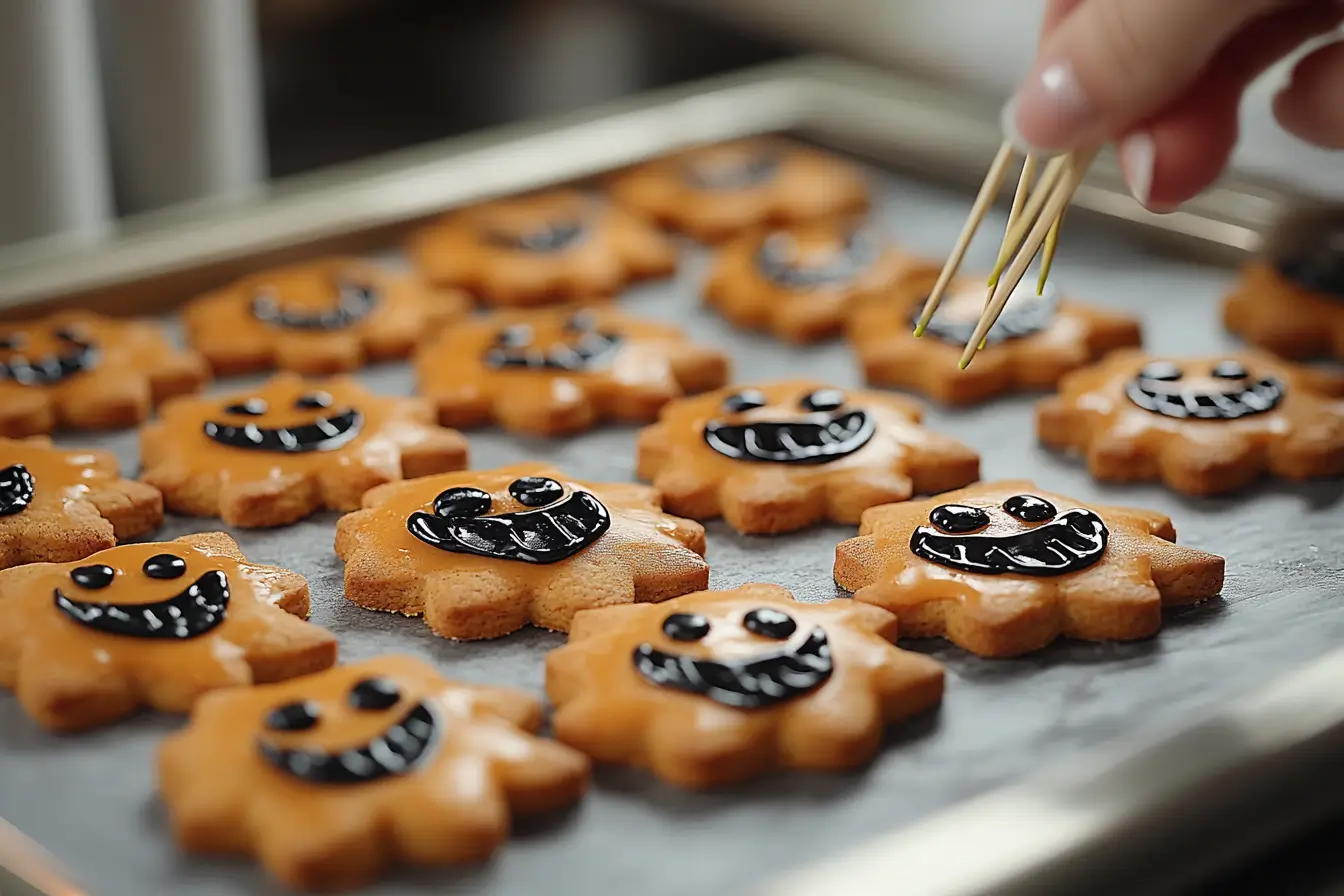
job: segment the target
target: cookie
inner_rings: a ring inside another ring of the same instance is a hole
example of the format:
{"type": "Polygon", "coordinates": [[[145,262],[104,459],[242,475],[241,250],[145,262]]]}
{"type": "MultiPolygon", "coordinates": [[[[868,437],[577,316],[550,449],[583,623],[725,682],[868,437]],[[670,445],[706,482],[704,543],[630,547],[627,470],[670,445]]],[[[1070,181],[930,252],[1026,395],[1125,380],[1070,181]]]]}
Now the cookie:
{"type": "Polygon", "coordinates": [[[1069,374],[1061,382],[1059,394],[1042,400],[1036,408],[1037,433],[1044,445],[1083,455],[1094,478],[1110,482],[1163,481],[1170,489],[1190,495],[1210,495],[1237,490],[1266,475],[1295,480],[1344,475],[1344,377],[1295,365],[1256,351],[1197,358],[1157,358],[1132,349],[1114,353],[1099,364],[1069,374]]]}
{"type": "Polygon", "coordinates": [[[1042,296],[1037,296],[1035,277],[1025,279],[1013,293],[970,368],[961,371],[957,364],[985,306],[987,290],[984,278],[966,277],[954,280],[924,334],[916,339],[912,331],[940,271],[929,268],[902,280],[889,289],[860,297],[851,305],[846,324],[848,340],[870,384],[913,390],[949,406],[972,404],[1015,390],[1051,390],[1066,373],[1096,360],[1118,348],[1140,345],[1141,329],[1137,318],[1065,300],[1053,281],[1047,282],[1042,296]]]}
{"type": "Polygon", "coordinates": [[[678,328],[625,315],[613,309],[587,309],[503,313],[452,327],[416,354],[417,391],[435,403],[441,424],[466,428],[496,423],[511,431],[543,435],[573,434],[605,421],[650,422],[671,398],[721,387],[726,381],[730,362],[724,352],[689,342],[678,328]]]}
{"type": "Polygon", "coordinates": [[[38,563],[0,571],[0,605],[6,621],[0,628],[0,684],[14,692],[24,710],[40,724],[54,731],[67,732],[108,724],[146,706],[164,712],[186,712],[201,695],[214,689],[279,680],[323,669],[336,662],[336,640],[329,632],[303,621],[309,610],[308,586],[301,576],[289,570],[247,562],[232,539],[220,532],[185,536],[170,542],[122,545],[68,563],[38,563]]]}
{"type": "Polygon", "coordinates": [[[896,648],[897,619],[887,611],[845,599],[805,604],[777,585],[749,584],[731,590],[698,592],[657,605],[632,605],[586,610],[576,615],[569,642],[546,656],[546,689],[556,711],[553,722],[556,736],[600,762],[644,767],[670,783],[695,789],[730,784],[772,769],[839,770],[863,766],[879,752],[885,726],[936,706],[943,692],[944,670],[932,659],[896,648]]]}
{"type": "Polygon", "coordinates": [[[835,580],[858,600],[897,613],[904,637],[942,637],[985,658],[1015,656],[1039,649],[1061,636],[1092,640],[1131,640],[1155,635],[1162,623],[1162,607],[1191,604],[1218,595],[1223,584],[1224,558],[1173,543],[1176,536],[1170,519],[1156,512],[1087,504],[1037,488],[1025,479],[981,484],[925,501],[875,507],[864,513],[859,536],[842,542],[836,549],[835,580]]]}
{"type": "Polygon", "coordinates": [[[408,253],[422,274],[436,285],[467,289],[487,305],[530,306],[613,295],[634,281],[671,275],[676,269],[676,250],[672,242],[645,221],[601,200],[573,190],[561,189],[526,196],[502,199],[450,213],[412,235],[408,253]]]}
{"type": "Polygon", "coordinates": [[[159,752],[159,787],[177,842],[192,853],[252,855],[288,888],[331,891],[360,889],[393,864],[440,866],[486,859],[508,838],[511,816],[559,810],[578,801],[587,789],[590,764],[580,752],[534,735],[543,720],[540,701],[520,691],[455,683],[442,678],[431,665],[407,656],[385,656],[281,683],[212,694],[198,703],[186,728],[164,740],[159,752]]]}
{"type": "Polygon", "coordinates": [[[27,563],[73,561],[114,546],[118,540],[138,538],[158,528],[163,520],[163,498],[153,486],[121,478],[117,460],[109,451],[59,450],[43,437],[21,440],[0,439],[0,569],[27,563]]]}
{"type": "Polygon", "coordinates": [[[532,463],[485,471],[442,475],[378,488],[364,497],[364,509],[340,518],[336,532],[336,553],[346,562],[345,589],[348,599],[366,608],[420,616],[440,636],[456,639],[482,639],[506,635],[529,623],[564,632],[578,609],[639,601],[658,601],[707,587],[708,578],[703,527],[661,512],[655,491],[644,486],[621,484],[592,485],[569,480],[551,467],[532,463]]]}
{"type": "Polygon", "coordinates": [[[167,508],[179,514],[221,517],[227,524],[245,528],[287,525],[320,510],[354,510],[367,490],[386,482],[464,468],[467,464],[467,443],[460,433],[433,425],[433,408],[424,400],[375,395],[347,376],[311,381],[289,373],[277,375],[256,388],[224,396],[216,395],[179,399],[164,405],[160,420],[141,429],[143,479],[163,492],[167,508]]]}
{"type": "Polygon", "coordinates": [[[979,456],[971,448],[921,427],[922,408],[909,398],[868,391],[842,390],[812,381],[798,380],[733,387],[667,404],[657,423],[641,431],[638,442],[638,474],[657,488],[668,511],[699,520],[721,517],[742,533],[780,533],[802,528],[823,520],[854,525],[867,507],[960,487],[979,479],[979,456]]]}
{"type": "Polygon", "coordinates": [[[852,219],[826,219],[796,224],[786,228],[754,230],[729,241],[719,250],[705,287],[704,300],[739,328],[769,331],[779,338],[792,343],[806,343],[838,335],[842,330],[845,310],[854,297],[885,288],[908,271],[918,262],[888,243],[877,231],[852,219]]]}
{"type": "Polygon", "coordinates": [[[1254,344],[1287,358],[1331,357],[1344,360],[1344,222],[1310,231],[1312,237],[1281,259],[1259,258],[1247,265],[1238,284],[1223,302],[1223,320],[1227,329],[1254,344]]]}
{"type": "Polygon", "coordinates": [[[29,321],[0,324],[0,436],[15,437],[47,433],[58,428],[97,430],[131,427],[147,419],[155,405],[170,397],[199,391],[208,379],[208,366],[198,354],[173,348],[157,325],[146,322],[117,320],[88,312],[68,311],[29,321]]]}
{"type": "Polygon", "coordinates": [[[855,167],[827,153],[780,138],[754,138],[696,148],[644,163],[614,176],[609,183],[610,194],[619,203],[670,228],[685,232],[701,242],[717,242],[752,227],[767,225],[781,226],[815,218],[861,211],[868,206],[868,186],[862,173],[855,167]]]}
{"type": "Polygon", "coordinates": [[[207,359],[217,374],[234,374],[277,368],[313,375],[349,372],[369,363],[407,357],[418,343],[451,321],[464,317],[473,305],[468,295],[454,290],[436,292],[414,275],[395,273],[354,258],[332,257],[257,273],[190,302],[182,312],[188,340],[207,359]]]}

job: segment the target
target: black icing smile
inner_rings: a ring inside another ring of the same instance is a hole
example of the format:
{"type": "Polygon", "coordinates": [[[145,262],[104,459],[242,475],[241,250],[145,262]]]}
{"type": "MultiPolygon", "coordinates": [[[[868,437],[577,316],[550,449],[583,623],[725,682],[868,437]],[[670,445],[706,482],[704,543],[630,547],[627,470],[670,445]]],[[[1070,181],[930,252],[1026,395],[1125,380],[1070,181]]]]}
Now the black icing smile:
{"type": "Polygon", "coordinates": [[[11,465],[0,470],[0,516],[14,515],[26,509],[32,502],[35,491],[35,480],[22,463],[11,465]]]}
{"type": "MultiPolygon", "coordinates": [[[[57,609],[76,623],[104,634],[151,639],[186,640],[206,634],[225,620],[230,594],[227,576],[220,570],[205,573],[183,592],[162,601],[144,604],[126,604],[75,600],[56,588],[53,600],[57,609]]],[[[115,572],[105,565],[75,568],[71,578],[84,587],[106,587],[114,578],[115,572]]]]}
{"type": "Polygon", "coordinates": [[[572,316],[566,324],[566,331],[576,336],[573,341],[555,343],[544,348],[534,344],[533,328],[526,324],[518,324],[501,329],[496,339],[496,345],[487,351],[484,360],[488,367],[496,369],[522,369],[576,372],[601,368],[609,364],[614,351],[621,341],[618,334],[599,331],[595,319],[590,315],[579,313],[572,316]]]}
{"type": "MultiPolygon", "coordinates": [[[[818,464],[837,460],[861,449],[875,435],[876,423],[864,410],[841,412],[845,399],[843,393],[833,389],[821,389],[805,397],[801,403],[803,410],[811,412],[796,420],[736,424],[712,421],[705,425],[703,436],[707,444],[719,454],[737,460],[765,462],[818,464]]],[[[767,403],[765,397],[754,389],[728,396],[723,407],[730,414],[763,407],[767,403]]]]}
{"type": "MultiPolygon", "coordinates": [[[[251,423],[243,424],[209,421],[203,424],[204,434],[213,441],[234,448],[283,453],[299,453],[334,450],[344,446],[360,434],[363,423],[362,413],[352,408],[337,414],[319,416],[311,423],[287,427],[261,427],[251,423]]],[[[268,404],[258,397],[224,407],[226,413],[242,416],[262,416],[268,412],[268,404]]],[[[330,407],[332,398],[324,392],[301,396],[295,403],[296,409],[309,410],[330,407]]]]}
{"type": "Polygon", "coordinates": [[[555,563],[577,554],[598,540],[610,528],[611,520],[607,508],[589,492],[575,491],[563,500],[558,500],[564,489],[556,480],[540,477],[516,479],[509,490],[519,502],[535,509],[488,516],[493,501],[488,493],[476,488],[460,487],[446,490],[435,498],[433,514],[416,511],[407,520],[408,531],[419,540],[440,550],[538,564],[555,563]]]}
{"type": "Polygon", "coordinates": [[[1013,535],[979,535],[971,533],[989,524],[989,514],[982,508],[965,505],[939,505],[930,515],[931,526],[920,526],[911,534],[911,551],[923,559],[958,570],[989,575],[1006,574],[1046,577],[1066,574],[1087,568],[1100,560],[1108,544],[1109,532],[1103,520],[1094,511],[1076,508],[1060,514],[1050,502],[1032,495],[1019,495],[1004,501],[1004,511],[1025,522],[1044,523],[1013,535]]]}
{"type": "MultiPolygon", "coordinates": [[[[1047,282],[1042,296],[1008,302],[998,320],[991,328],[985,339],[987,345],[1032,335],[1048,329],[1056,317],[1060,300],[1060,293],[1053,283],[1047,282]]],[[[924,331],[941,341],[963,347],[972,337],[979,317],[961,319],[941,311],[935,313],[924,331]]],[[[921,315],[924,303],[920,302],[911,312],[910,322],[913,327],[921,315]]]]}
{"type": "Polygon", "coordinates": [[[794,261],[795,252],[792,239],[788,233],[780,231],[771,234],[765,239],[757,253],[756,262],[758,269],[765,278],[778,285],[793,290],[804,290],[843,285],[851,282],[875,262],[880,252],[879,243],[868,230],[858,229],[847,235],[843,244],[819,264],[801,265],[794,261]]]}
{"type": "Polygon", "coordinates": [[[338,292],[337,301],[334,307],[315,311],[302,311],[283,308],[277,294],[271,291],[263,291],[252,300],[251,311],[254,317],[263,323],[280,328],[306,330],[331,330],[347,328],[360,321],[373,309],[377,302],[377,293],[371,286],[342,282],[337,285],[338,292]]]}
{"type": "Polygon", "coordinates": [[[582,241],[588,229],[582,219],[575,218],[544,222],[524,231],[519,232],[491,229],[484,230],[483,238],[486,243],[511,250],[541,254],[556,254],[566,251],[582,241]]]}
{"type": "Polygon", "coordinates": [[[64,346],[61,351],[36,358],[31,358],[20,353],[23,347],[22,336],[0,337],[0,350],[7,349],[14,352],[6,361],[0,362],[0,381],[11,380],[23,385],[50,386],[94,367],[100,358],[97,348],[68,330],[63,329],[54,333],[64,346]]]}
{"type": "Polygon", "coordinates": [[[1163,361],[1147,363],[1126,385],[1125,392],[1131,402],[1149,412],[1180,419],[1230,420],[1271,411],[1284,399],[1286,388],[1282,381],[1272,375],[1254,380],[1241,362],[1226,360],[1212,366],[1210,377],[1228,382],[1229,388],[1224,391],[1201,390],[1178,385],[1185,374],[1177,365],[1163,361]]]}
{"type": "Polygon", "coordinates": [[[709,158],[687,165],[683,172],[686,182],[695,189],[713,192],[724,192],[749,189],[768,182],[776,176],[781,162],[780,155],[775,151],[764,150],[739,158],[709,158]]]}
{"type": "MultiPolygon", "coordinates": [[[[362,784],[409,773],[432,753],[439,740],[440,719],[425,702],[419,702],[379,736],[358,747],[353,747],[337,753],[320,750],[281,747],[264,739],[258,741],[258,748],[263,758],[273,767],[286,774],[310,783],[326,785],[362,784]]],[[[281,714],[295,707],[282,707],[271,715],[281,714]]],[[[294,727],[272,726],[293,731],[294,727]]],[[[295,704],[302,715],[303,704],[295,704]]]]}

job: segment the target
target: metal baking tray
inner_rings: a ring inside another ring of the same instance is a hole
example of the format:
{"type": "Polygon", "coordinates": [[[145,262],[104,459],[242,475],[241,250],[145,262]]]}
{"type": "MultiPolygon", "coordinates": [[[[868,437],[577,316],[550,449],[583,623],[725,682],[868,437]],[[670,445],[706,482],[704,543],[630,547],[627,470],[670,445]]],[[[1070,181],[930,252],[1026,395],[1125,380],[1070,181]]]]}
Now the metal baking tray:
{"type": "MultiPolygon", "coordinates": [[[[845,775],[775,774],[724,792],[687,794],[630,769],[599,769],[589,798],[565,817],[525,825],[488,865],[452,871],[400,871],[362,892],[392,896],[437,892],[558,894],[875,893],[1160,892],[1141,872],[1174,886],[1340,807],[1344,791],[1319,785],[1344,764],[1344,625],[1341,483],[1266,484],[1229,498],[1190,500],[1154,487],[1107,488],[1035,444],[1029,395],[958,411],[930,408],[929,424],[982,450],[985,478],[1024,477],[1079,499],[1142,505],[1171,514],[1183,541],[1229,558],[1223,598],[1169,615],[1160,637],[1127,645],[1062,641],[1021,660],[981,660],[942,642],[908,642],[947,665],[948,691],[941,711],[898,729],[871,768],[845,775]]],[[[941,258],[964,221],[969,195],[999,144],[994,115],[962,97],[832,58],[807,58],[642,97],[578,116],[460,139],[294,181],[240,206],[186,210],[141,220],[89,252],[54,243],[0,252],[0,311],[14,315],[62,303],[140,312],[161,310],[254,266],[331,248],[358,249],[399,264],[395,238],[411,223],[453,205],[592,175],[694,142],[783,130],[866,160],[877,194],[873,216],[909,249],[941,258]]],[[[205,860],[177,853],[154,795],[153,758],[158,739],[181,720],[151,714],[76,738],[47,736],[5,695],[0,697],[0,813],[56,856],[93,896],[204,895],[280,891],[248,860],[205,860]]],[[[1289,197],[1270,187],[1227,183],[1177,215],[1152,217],[1123,195],[1113,163],[1104,159],[1079,195],[1056,267],[1058,284],[1077,298],[1138,312],[1155,351],[1215,351],[1235,345],[1218,326],[1217,302],[1241,260],[1289,197]]],[[[312,583],[313,618],[339,635],[345,660],[401,651],[425,657],[456,679],[542,689],[542,654],[564,638],[532,629],[492,642],[457,644],[434,638],[420,621],[362,611],[341,597],[342,569],[332,550],[334,514],[279,530],[234,532],[250,558],[297,568],[312,583]]],[[[801,373],[850,387],[861,380],[843,343],[797,348],[733,330],[697,300],[709,255],[688,242],[676,278],[635,287],[620,299],[629,311],[678,322],[697,338],[731,350],[741,382],[801,373]]],[[[834,546],[854,530],[832,525],[772,538],[739,536],[717,521],[708,525],[713,587],[774,580],[810,600],[838,595],[830,576],[834,546]]],[[[475,467],[543,457],[582,479],[633,480],[635,429],[609,428],[562,440],[528,439],[486,430],[470,434],[475,467]]],[[[137,465],[135,432],[59,437],[58,443],[111,448],[131,473],[137,465]]],[[[413,387],[407,365],[391,363],[360,374],[375,389],[403,394],[413,387]]],[[[217,527],[212,520],[169,518],[161,538],[217,527]]],[[[967,264],[986,266],[996,246],[976,244],[967,264]]],[[[217,392],[257,381],[238,377],[214,385],[217,392]]]]}

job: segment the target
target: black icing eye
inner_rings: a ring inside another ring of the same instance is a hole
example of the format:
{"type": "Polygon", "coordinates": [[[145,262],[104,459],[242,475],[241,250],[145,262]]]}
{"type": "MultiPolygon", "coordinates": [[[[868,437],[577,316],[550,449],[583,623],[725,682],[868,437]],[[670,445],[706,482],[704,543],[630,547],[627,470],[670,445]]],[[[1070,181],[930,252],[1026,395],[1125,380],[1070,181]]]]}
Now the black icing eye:
{"type": "Polygon", "coordinates": [[[591,311],[579,311],[570,316],[565,325],[565,329],[572,333],[593,332],[597,327],[597,317],[595,313],[591,311]]]}
{"type": "Polygon", "coordinates": [[[845,402],[845,396],[843,392],[837,389],[820,389],[808,395],[802,400],[801,405],[805,410],[817,412],[833,411],[843,406],[845,402]]]}
{"type": "Polygon", "coordinates": [[[77,330],[68,327],[64,328],[60,328],[54,331],[54,335],[60,340],[68,342],[79,342],[81,339],[81,335],[77,330]]]}
{"type": "Polygon", "coordinates": [[[1249,377],[1249,372],[1243,364],[1235,360],[1222,360],[1211,369],[1211,375],[1216,378],[1234,380],[1241,380],[1249,377]]]}
{"type": "Polygon", "coordinates": [[[545,477],[525,477],[514,481],[509,487],[509,492],[517,501],[525,506],[532,507],[544,506],[553,503],[559,499],[563,493],[563,488],[559,482],[545,477]]]}
{"type": "Polygon", "coordinates": [[[986,511],[981,508],[965,505],[950,504],[937,506],[930,514],[930,522],[939,529],[948,533],[957,534],[970,532],[988,525],[989,517],[986,511]]]}
{"type": "Polygon", "coordinates": [[[264,718],[263,724],[269,730],[286,732],[306,730],[315,726],[320,720],[320,707],[315,701],[297,701],[274,708],[264,718]]]}
{"type": "Polygon", "coordinates": [[[683,642],[690,642],[699,640],[705,637],[710,631],[710,622],[704,615],[692,613],[675,613],[670,615],[663,621],[662,628],[663,634],[671,640],[683,642]]]}
{"type": "Polygon", "coordinates": [[[496,342],[501,346],[509,348],[523,348],[532,344],[534,336],[531,326],[524,324],[515,324],[507,327],[500,331],[496,338],[496,342]]]}
{"type": "Polygon", "coordinates": [[[1171,362],[1161,361],[1154,361],[1144,366],[1138,373],[1138,377],[1142,379],[1166,382],[1172,382],[1180,380],[1184,374],[1180,368],[1171,362]]]}
{"type": "Polygon", "coordinates": [[[768,402],[764,394],[758,390],[749,389],[730,395],[723,400],[723,410],[728,413],[739,413],[756,409],[766,406],[768,402]]]}
{"type": "Polygon", "coordinates": [[[329,393],[323,392],[316,392],[303,395],[295,401],[294,407],[301,409],[321,409],[330,408],[333,402],[333,398],[329,393]]]}
{"type": "Polygon", "coordinates": [[[782,611],[769,607],[753,609],[746,614],[743,621],[744,626],[748,631],[761,636],[777,640],[784,640],[793,635],[797,628],[797,624],[792,617],[782,611]]]}
{"type": "Polygon", "coordinates": [[[395,681],[388,678],[370,678],[358,682],[349,692],[349,704],[353,709],[374,711],[388,709],[400,700],[400,691],[395,681]]]}
{"type": "Polygon", "coordinates": [[[485,491],[472,487],[455,487],[441,492],[434,501],[435,514],[441,517],[476,517],[488,513],[492,505],[491,496],[485,491]]]}
{"type": "Polygon", "coordinates": [[[1057,508],[1050,502],[1037,496],[1027,494],[1012,496],[1002,506],[1005,512],[1025,522],[1042,522],[1053,518],[1057,513],[1057,508]]]}
{"type": "Polygon", "coordinates": [[[266,401],[262,399],[253,397],[239,403],[231,404],[225,407],[224,411],[229,414],[252,416],[261,416],[267,413],[268,405],[266,401]]]}
{"type": "Polygon", "coordinates": [[[117,572],[112,567],[101,564],[77,567],[71,571],[70,577],[73,582],[82,588],[95,590],[105,588],[112,584],[117,572]]]}
{"type": "Polygon", "coordinates": [[[23,334],[16,333],[6,336],[0,337],[0,350],[19,350],[26,344],[26,340],[23,334]]]}
{"type": "Polygon", "coordinates": [[[183,575],[186,570],[186,563],[184,559],[170,554],[165,553],[155,555],[146,560],[142,568],[145,575],[150,578],[157,579],[174,579],[183,575]]]}

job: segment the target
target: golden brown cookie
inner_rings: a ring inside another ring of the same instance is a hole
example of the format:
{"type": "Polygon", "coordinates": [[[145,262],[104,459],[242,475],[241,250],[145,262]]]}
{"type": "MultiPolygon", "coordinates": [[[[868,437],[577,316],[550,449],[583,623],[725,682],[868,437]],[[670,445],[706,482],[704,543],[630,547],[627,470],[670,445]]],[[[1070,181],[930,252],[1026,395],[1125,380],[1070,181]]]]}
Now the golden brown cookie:
{"type": "Polygon", "coordinates": [[[717,242],[746,229],[762,225],[786,225],[810,219],[859,211],[868,206],[868,186],[860,169],[827,153],[784,139],[771,137],[741,140],[696,148],[644,163],[614,176],[608,185],[613,199],[634,211],[704,242],[717,242]]]}
{"type": "Polygon", "coordinates": [[[289,888],[331,891],[357,889],[395,863],[438,866],[485,860],[508,838],[512,814],[526,815],[557,810],[577,802],[588,788],[589,762],[580,752],[534,735],[543,720],[540,701],[525,692],[449,682],[427,663],[405,656],[384,656],[278,684],[213,694],[199,702],[186,728],[164,741],[159,754],[159,787],[178,843],[188,852],[252,855],[289,888]]]}
{"type": "Polygon", "coordinates": [[[20,440],[0,439],[0,569],[27,563],[73,561],[114,546],[118,541],[140,537],[160,527],[163,519],[163,496],[149,484],[122,479],[116,458],[110,452],[57,449],[43,436],[20,440]]]}
{"type": "Polygon", "coordinates": [[[264,527],[290,524],[319,510],[354,510],[367,490],[385,482],[466,468],[468,445],[460,433],[433,425],[433,408],[423,400],[372,394],[349,376],[310,381],[293,374],[278,374],[259,387],[236,393],[179,399],[163,406],[161,420],[141,428],[143,479],[159,489],[172,512],[198,516],[216,516],[237,527],[264,527]]]}
{"type": "Polygon", "coordinates": [[[654,484],[669,511],[701,521],[721,516],[739,532],[758,534],[788,532],[825,520],[853,525],[867,507],[964,486],[979,477],[979,456],[971,448],[921,427],[922,408],[909,398],[868,391],[842,390],[811,381],[797,380],[751,386],[743,385],[668,403],[656,424],[641,431],[638,443],[638,475],[654,484]]]}
{"type": "Polygon", "coordinates": [[[851,303],[846,334],[870,384],[910,389],[948,405],[972,404],[1015,390],[1052,390],[1064,374],[1098,359],[1114,349],[1140,345],[1141,329],[1136,318],[1063,299],[1053,282],[1047,282],[1043,295],[1037,297],[1035,278],[1028,278],[1015,290],[970,368],[959,370],[958,362],[984,308],[988,291],[984,278],[964,277],[953,281],[923,336],[914,338],[913,328],[940,271],[927,268],[902,280],[889,289],[864,296],[851,303]]]}
{"type": "Polygon", "coordinates": [[[182,312],[189,342],[208,359],[216,373],[231,374],[279,368],[313,376],[352,371],[368,363],[407,357],[415,346],[447,323],[465,316],[473,305],[467,294],[452,290],[436,292],[414,275],[398,274],[354,258],[331,257],[257,273],[190,302],[182,312]]]}
{"type": "Polygon", "coordinates": [[[440,423],[465,428],[497,423],[507,430],[543,435],[572,434],[606,421],[647,422],[655,419],[660,408],[674,397],[721,387],[727,379],[729,360],[722,351],[689,342],[676,327],[628,316],[611,308],[502,313],[450,328],[416,354],[418,391],[436,404],[440,423]]]}
{"type": "Polygon", "coordinates": [[[130,427],[148,418],[154,406],[170,397],[198,391],[208,379],[207,364],[198,354],[173,348],[157,325],[146,322],[116,320],[87,312],[69,311],[18,323],[0,323],[0,436],[15,437],[47,433],[57,428],[110,429],[130,427]]]}
{"type": "Polygon", "coordinates": [[[645,221],[603,201],[576,191],[563,189],[487,202],[448,214],[412,235],[408,249],[421,274],[436,285],[465,288],[487,304],[505,306],[531,306],[614,295],[633,281],[671,275],[676,267],[676,250],[672,242],[645,221]]]}
{"type": "Polygon", "coordinates": [[[843,541],[836,549],[835,580],[862,602],[875,604],[899,615],[902,637],[943,637],[983,657],[1011,657],[1039,649],[1062,635],[1089,640],[1129,640],[1155,635],[1162,623],[1161,607],[1190,604],[1218,595],[1223,584],[1224,558],[1173,543],[1176,537],[1170,519],[1156,512],[1086,504],[1039,489],[1024,479],[981,484],[925,501],[875,507],[864,513],[859,537],[843,541]]]}
{"type": "Polygon", "coordinates": [[[1089,472],[1099,480],[1113,482],[1163,481],[1172,490],[1193,495],[1208,495],[1238,490],[1266,474],[1293,480],[1344,475],[1344,387],[1344,378],[1281,361],[1258,351],[1194,358],[1157,358],[1135,350],[1121,350],[1096,365],[1071,373],[1062,380],[1059,394],[1042,400],[1036,410],[1037,433],[1043,444],[1085,456],[1089,472]]]}
{"type": "Polygon", "coordinates": [[[1238,284],[1224,301],[1223,317],[1226,328],[1254,344],[1286,358],[1332,357],[1344,360],[1344,223],[1334,222],[1314,229],[1300,228],[1299,243],[1279,259],[1257,258],[1247,265],[1238,284]]]}
{"type": "Polygon", "coordinates": [[[803,604],[777,585],[748,584],[729,591],[701,591],[657,605],[634,605],[585,610],[576,617],[568,644],[546,655],[546,687],[556,708],[555,736],[601,762],[647,767],[666,782],[701,789],[735,782],[772,769],[839,770],[865,765],[879,751],[885,726],[935,706],[943,695],[943,670],[933,659],[896,649],[897,622],[893,614],[845,599],[803,604]]]}
{"type": "Polygon", "coordinates": [[[306,580],[290,570],[247,562],[232,539],[220,532],[189,535],[171,542],[122,545],[67,564],[38,563],[0,571],[0,606],[6,622],[0,629],[0,684],[14,692],[26,713],[52,731],[74,731],[110,723],[144,707],[167,712],[186,712],[202,694],[215,689],[284,679],[326,668],[335,662],[337,646],[332,634],[303,620],[310,608],[306,580]]]}
{"type": "Polygon", "coordinates": [[[570,480],[549,466],[528,463],[487,471],[441,475],[375,489],[364,497],[364,509],[341,518],[337,524],[335,552],[346,562],[345,596],[365,608],[422,616],[435,633],[453,639],[478,639],[504,636],[529,623],[555,630],[566,631],[575,611],[613,604],[658,601],[706,587],[708,580],[703,527],[661,512],[655,491],[644,486],[620,484],[591,485],[570,480]]]}

